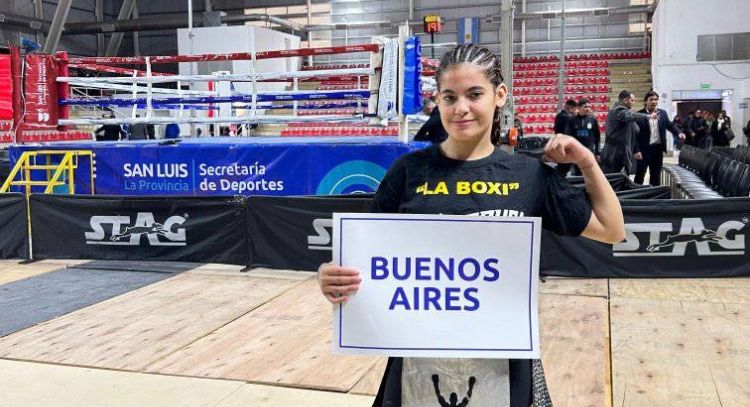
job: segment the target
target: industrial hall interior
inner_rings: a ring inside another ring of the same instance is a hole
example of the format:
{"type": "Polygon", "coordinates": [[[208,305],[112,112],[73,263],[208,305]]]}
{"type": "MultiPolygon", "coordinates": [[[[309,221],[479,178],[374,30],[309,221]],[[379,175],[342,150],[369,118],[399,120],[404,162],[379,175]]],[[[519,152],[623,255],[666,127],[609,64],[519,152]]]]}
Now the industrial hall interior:
{"type": "Polygon", "coordinates": [[[721,407],[750,406],[750,0],[0,0],[0,407],[14,407],[721,407]]]}

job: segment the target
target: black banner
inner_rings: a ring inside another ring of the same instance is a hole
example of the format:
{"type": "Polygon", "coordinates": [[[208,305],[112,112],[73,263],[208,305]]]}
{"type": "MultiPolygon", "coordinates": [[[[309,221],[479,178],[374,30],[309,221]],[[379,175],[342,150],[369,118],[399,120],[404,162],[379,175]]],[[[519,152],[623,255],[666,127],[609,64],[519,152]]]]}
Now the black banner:
{"type": "Polygon", "coordinates": [[[0,194],[0,258],[4,259],[15,258],[28,258],[28,239],[27,216],[27,208],[25,195],[16,193],[0,194]]]}
{"type": "Polygon", "coordinates": [[[543,233],[541,253],[541,274],[549,276],[560,276],[606,278],[630,277],[643,278],[666,277],[725,277],[750,276],[750,256],[748,252],[748,231],[747,225],[750,220],[750,198],[730,198],[721,200],[621,200],[627,231],[627,240],[615,245],[609,245],[582,238],[561,237],[547,232],[543,233]]]}
{"type": "Polygon", "coordinates": [[[149,260],[195,262],[212,262],[245,265],[248,261],[248,246],[246,230],[247,216],[245,198],[207,197],[194,198],[190,197],[70,196],[37,194],[30,197],[33,251],[35,259],[56,258],[97,259],[104,260],[149,260]]]}
{"type": "Polygon", "coordinates": [[[303,197],[285,197],[255,196],[249,198],[250,227],[250,241],[252,245],[252,257],[250,267],[266,267],[315,271],[321,263],[330,261],[332,256],[332,212],[350,212],[361,213],[369,211],[372,196],[349,195],[340,197],[323,196],[303,197]]]}
{"type": "MultiPolygon", "coordinates": [[[[642,188],[643,186],[636,184],[625,175],[621,173],[611,173],[609,174],[605,174],[606,178],[615,192],[625,191],[638,188],[642,188]]],[[[585,179],[581,176],[570,176],[565,178],[570,184],[583,187],[585,186],[585,179]]]]}
{"type": "Polygon", "coordinates": [[[667,186],[651,186],[647,187],[637,188],[615,192],[620,200],[627,199],[671,199],[671,188],[667,186]]]}

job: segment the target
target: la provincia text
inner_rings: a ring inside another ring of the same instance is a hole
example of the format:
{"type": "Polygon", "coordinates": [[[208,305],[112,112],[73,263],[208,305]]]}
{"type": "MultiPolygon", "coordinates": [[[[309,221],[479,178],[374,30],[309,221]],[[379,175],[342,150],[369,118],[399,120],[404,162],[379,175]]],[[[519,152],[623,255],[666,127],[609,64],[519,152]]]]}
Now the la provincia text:
{"type": "Polygon", "coordinates": [[[284,191],[284,180],[268,179],[267,166],[256,161],[250,164],[232,163],[225,165],[212,165],[204,163],[198,164],[192,168],[196,173],[191,176],[191,165],[187,163],[123,163],[123,174],[126,190],[141,191],[180,192],[191,192],[191,181],[195,178],[196,193],[219,191],[234,194],[241,194],[265,191],[284,191]]]}

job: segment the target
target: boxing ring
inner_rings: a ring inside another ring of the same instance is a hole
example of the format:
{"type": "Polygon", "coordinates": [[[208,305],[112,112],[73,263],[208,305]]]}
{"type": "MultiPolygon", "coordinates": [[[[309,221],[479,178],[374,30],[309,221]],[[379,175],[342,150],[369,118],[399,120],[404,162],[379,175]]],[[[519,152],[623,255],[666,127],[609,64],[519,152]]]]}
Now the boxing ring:
{"type": "MultiPolygon", "coordinates": [[[[74,149],[94,151],[96,193],[118,195],[304,195],[373,192],[394,159],[403,154],[425,146],[421,143],[409,144],[404,104],[421,104],[419,45],[403,33],[398,39],[374,38],[372,44],[217,54],[128,57],[73,57],[61,52],[53,56],[27,55],[22,58],[24,78],[13,77],[16,83],[23,80],[26,89],[37,89],[30,98],[20,100],[14,143],[10,149],[11,162],[15,163],[25,151],[74,149]],[[204,137],[160,141],[94,142],[90,132],[100,126],[172,125],[203,130],[204,137]],[[370,64],[326,66],[281,72],[258,72],[255,65],[262,60],[368,52],[370,64]],[[162,64],[215,62],[220,61],[250,61],[248,72],[219,71],[208,74],[168,74],[155,69],[162,64]],[[254,131],[280,137],[205,137],[209,134],[248,135],[254,131]],[[285,90],[263,90],[264,83],[285,86],[285,90]],[[77,137],[61,136],[74,131],[77,137]]],[[[78,193],[90,192],[90,174],[75,173],[78,193]]]]}

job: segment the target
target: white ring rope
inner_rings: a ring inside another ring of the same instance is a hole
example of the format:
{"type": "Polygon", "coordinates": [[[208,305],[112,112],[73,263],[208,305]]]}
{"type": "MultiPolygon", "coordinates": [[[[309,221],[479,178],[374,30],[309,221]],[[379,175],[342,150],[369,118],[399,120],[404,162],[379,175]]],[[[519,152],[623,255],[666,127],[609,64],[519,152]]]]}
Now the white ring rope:
{"type": "Polygon", "coordinates": [[[333,76],[350,76],[357,75],[367,76],[375,74],[375,69],[369,68],[356,68],[354,69],[343,69],[312,71],[300,71],[281,73],[276,73],[272,72],[266,73],[244,74],[214,75],[190,75],[123,77],[58,77],[57,82],[96,83],[123,83],[127,84],[138,83],[168,83],[180,81],[185,82],[231,81],[245,81],[252,82],[253,80],[260,81],[278,79],[286,79],[293,80],[294,78],[303,79],[312,77],[333,76]]]}

